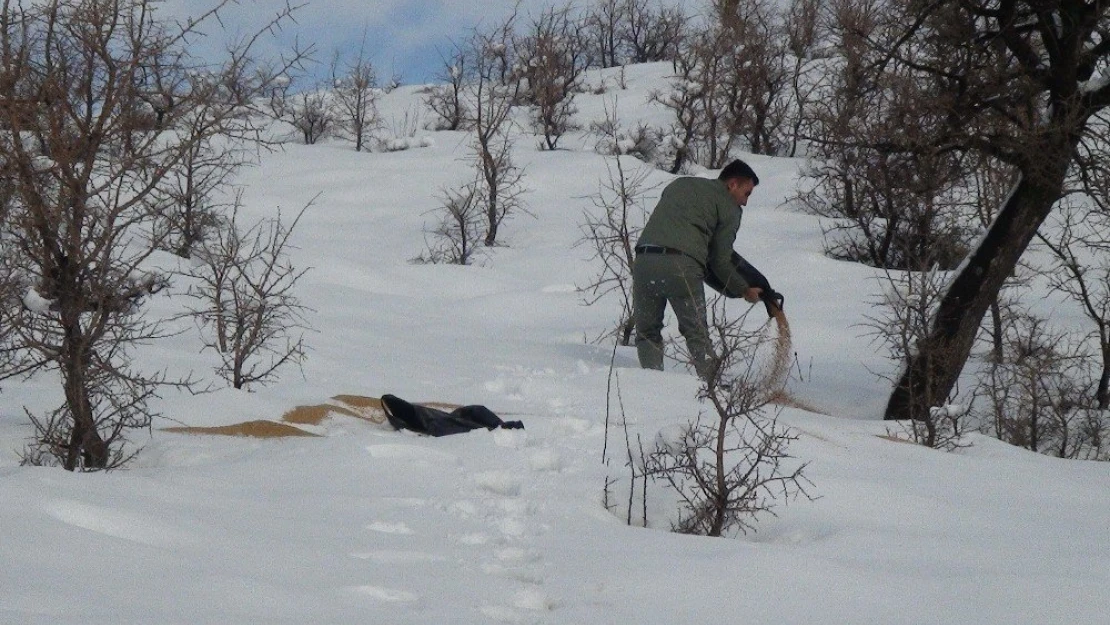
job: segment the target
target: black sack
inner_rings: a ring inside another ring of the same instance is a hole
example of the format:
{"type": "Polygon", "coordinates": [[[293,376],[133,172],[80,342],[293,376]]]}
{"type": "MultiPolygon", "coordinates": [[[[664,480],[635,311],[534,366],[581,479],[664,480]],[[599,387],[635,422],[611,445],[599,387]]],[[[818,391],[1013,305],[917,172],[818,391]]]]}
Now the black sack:
{"type": "Polygon", "coordinates": [[[504,422],[495,414],[484,406],[478,405],[463,406],[449,412],[410,403],[393,395],[387,394],[382,396],[381,400],[384,411],[389,422],[395,429],[406,429],[436,437],[467,432],[475,429],[484,428],[491,430],[496,428],[523,429],[523,424],[519,421],[504,422]]]}
{"type": "MultiPolygon", "coordinates": [[[[748,283],[750,287],[760,288],[762,290],[760,298],[764,303],[769,316],[773,316],[775,309],[782,309],[784,301],[784,296],[773,289],[770,284],[768,279],[757,269],[736,252],[731,252],[731,261],[735,269],[748,283]]],[[[742,298],[744,294],[726,288],[722,280],[715,275],[710,267],[706,267],[704,282],[709,287],[728,298],[742,298]]]]}

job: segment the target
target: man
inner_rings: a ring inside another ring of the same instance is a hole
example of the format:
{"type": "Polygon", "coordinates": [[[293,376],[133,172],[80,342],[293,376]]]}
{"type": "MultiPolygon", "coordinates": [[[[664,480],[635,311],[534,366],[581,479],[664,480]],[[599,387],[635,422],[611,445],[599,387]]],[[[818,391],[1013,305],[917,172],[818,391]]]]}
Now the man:
{"type": "Polygon", "coordinates": [[[716,180],[682,176],[666,186],[638,241],[633,269],[633,298],[637,351],[641,367],[663,370],[663,345],[661,335],[666,304],[670,304],[698,375],[705,380],[713,374],[713,348],[708,332],[703,284],[708,266],[730,292],[742,293],[748,302],[758,301],[761,290],[753,287],[738,273],[731,260],[735,238],[740,225],[742,210],[759,179],[751,167],[737,159],[723,169],[716,180]]]}

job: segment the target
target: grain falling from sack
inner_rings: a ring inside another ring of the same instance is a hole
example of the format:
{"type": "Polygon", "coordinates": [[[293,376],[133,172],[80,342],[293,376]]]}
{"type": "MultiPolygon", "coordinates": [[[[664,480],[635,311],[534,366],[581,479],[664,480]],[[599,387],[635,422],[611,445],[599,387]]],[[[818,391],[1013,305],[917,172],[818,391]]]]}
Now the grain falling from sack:
{"type": "MultiPolygon", "coordinates": [[[[773,343],[773,354],[764,378],[763,387],[767,393],[767,401],[780,404],[789,403],[790,399],[785,389],[791,366],[793,355],[790,326],[784,312],[776,306],[772,316],[777,333],[773,343]]],[[[763,333],[769,334],[770,322],[764,328],[763,333]]]]}

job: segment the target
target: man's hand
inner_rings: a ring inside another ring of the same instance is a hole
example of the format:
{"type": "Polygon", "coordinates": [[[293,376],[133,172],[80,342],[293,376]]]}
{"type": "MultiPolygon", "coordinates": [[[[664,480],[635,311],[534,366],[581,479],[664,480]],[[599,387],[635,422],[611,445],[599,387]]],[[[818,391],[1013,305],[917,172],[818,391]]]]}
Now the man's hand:
{"type": "Polygon", "coordinates": [[[762,288],[752,287],[745,292],[744,297],[745,300],[750,303],[756,303],[760,301],[760,297],[762,293],[762,288]]]}

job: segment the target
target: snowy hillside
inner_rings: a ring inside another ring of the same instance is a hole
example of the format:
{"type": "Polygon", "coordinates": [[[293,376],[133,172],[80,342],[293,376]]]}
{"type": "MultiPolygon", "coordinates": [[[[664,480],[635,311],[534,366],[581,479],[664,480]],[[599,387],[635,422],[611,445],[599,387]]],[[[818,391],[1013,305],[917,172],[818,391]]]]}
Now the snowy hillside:
{"type": "MultiPolygon", "coordinates": [[[[419,130],[424,146],[396,152],[357,153],[340,140],[307,147],[291,143],[241,173],[245,219],[293,214],[316,197],[294,233],[293,263],[309,269],[297,294],[311,309],[310,355],[302,373],[287,369],[278,384],[249,393],[228,389],[201,396],[169,393],[155,406],[165,417],[132,438],[143,450],[129,469],[93,475],[19,466],[19,453],[32,431],[23,409],[54,406],[55,380],[5,384],[0,399],[0,623],[41,624],[468,624],[908,623],[1101,623],[1110,618],[1109,464],[1055,460],[976,435],[960,452],[945,453],[890,440],[881,414],[891,365],[877,354],[864,324],[879,288],[874,270],[825,258],[819,222],[787,208],[802,161],[745,156],[762,178],[746,211],[736,246],[784,293],[798,361],[790,392],[817,413],[784,407],[779,418],[799,436],[789,451],[808,466],[815,501],[796,500],[759,519],[756,533],[720,540],[667,532],[669,509],[653,510],[651,528],[630,527],[601,504],[606,480],[628,475],[619,461],[601,464],[607,410],[625,413],[631,434],[646,440],[701,413],[695,376],[673,360],[665,373],[638,369],[634,348],[617,349],[615,364],[623,407],[609,394],[611,346],[591,342],[617,318],[615,300],[584,307],[577,289],[594,275],[580,225],[611,159],[594,152],[595,138],[576,132],[555,152],[539,152],[537,138],[521,134],[513,157],[525,170],[527,214],[506,221],[502,246],[471,267],[417,264],[443,188],[467,182],[467,134],[419,130]],[[483,405],[527,427],[435,439],[394,431],[346,395],[374,398],[387,393],[413,400],[483,405]],[[292,426],[316,436],[257,438],[174,433],[171,426],[220,427],[255,420],[278,421],[296,406],[333,405],[326,419],[292,426]]],[[[580,95],[578,120],[584,127],[615,107],[623,123],[667,121],[646,95],[665,84],[666,64],[630,67],[622,90],[614,73],[589,75],[606,93],[580,95]]],[[[137,354],[144,367],[210,376],[215,363],[183,320],[184,333],[137,354]]],[[[421,111],[419,87],[404,87],[384,96],[379,105],[387,130],[421,111]]],[[[150,308],[153,315],[179,310],[181,298],[163,292],[150,308]]],[[[671,176],[654,170],[648,208],[671,176]]]]}

